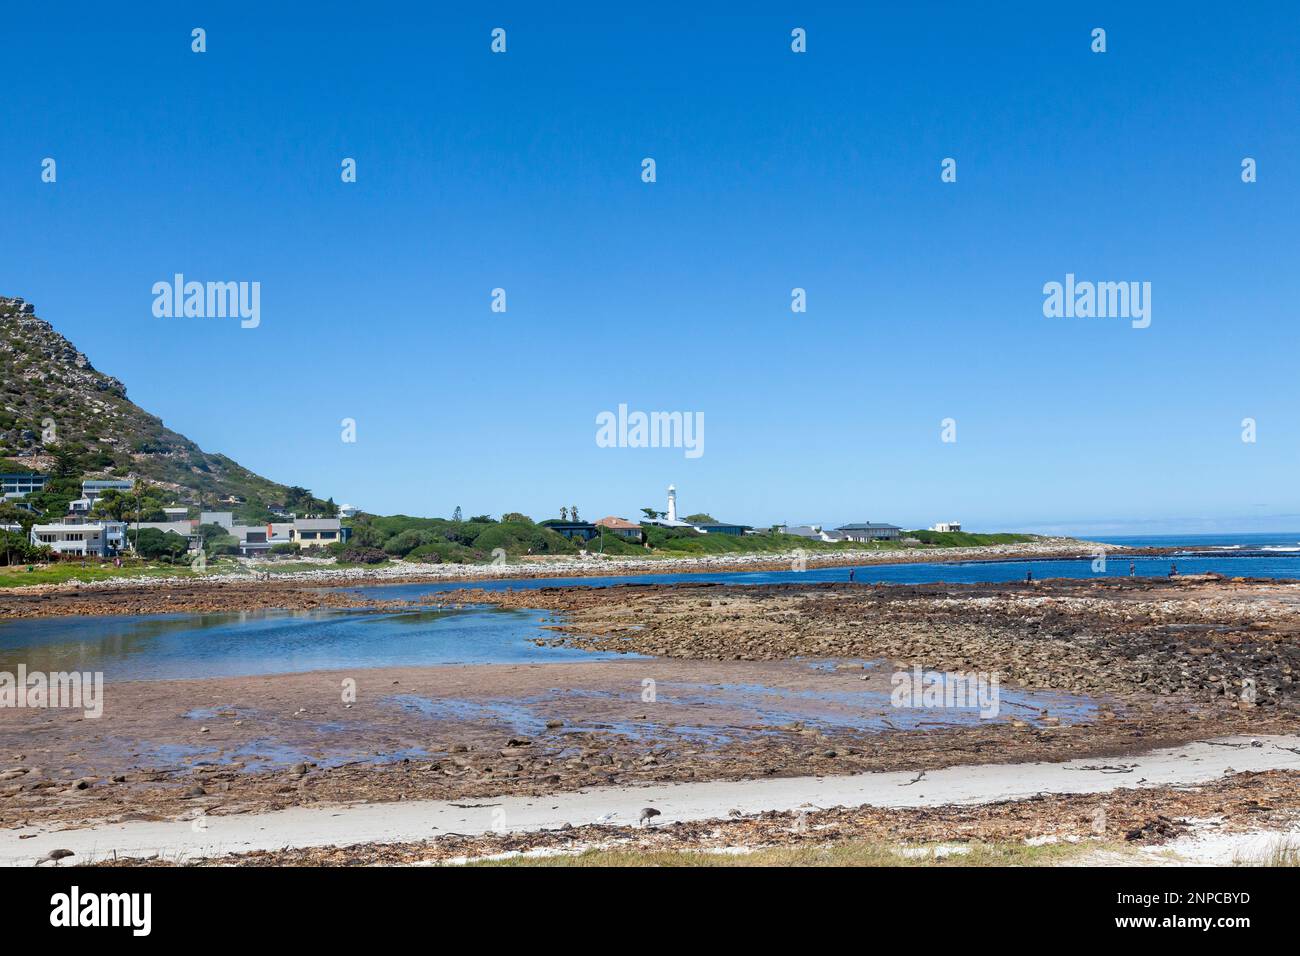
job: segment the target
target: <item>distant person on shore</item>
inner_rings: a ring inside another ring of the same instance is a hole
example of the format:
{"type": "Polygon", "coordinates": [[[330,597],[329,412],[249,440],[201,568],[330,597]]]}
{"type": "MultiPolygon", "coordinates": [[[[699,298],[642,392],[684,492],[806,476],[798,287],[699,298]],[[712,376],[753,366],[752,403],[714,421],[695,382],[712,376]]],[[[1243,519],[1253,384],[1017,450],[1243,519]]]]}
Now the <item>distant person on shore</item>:
{"type": "Polygon", "coordinates": [[[1129,568],[1129,576],[1135,576],[1135,562],[1130,561],[1129,568]]]}
{"type": "Polygon", "coordinates": [[[1171,566],[1169,574],[1170,579],[1171,578],[1179,575],[1176,566],[1176,564],[1171,562],[1171,566]]]}
{"type": "Polygon", "coordinates": [[[1032,570],[1028,570],[1026,576],[1026,583],[1033,583],[1033,574],[1032,570]]]}
{"type": "Polygon", "coordinates": [[[855,569],[850,569],[849,574],[848,580],[852,583],[855,579],[855,569]]]}

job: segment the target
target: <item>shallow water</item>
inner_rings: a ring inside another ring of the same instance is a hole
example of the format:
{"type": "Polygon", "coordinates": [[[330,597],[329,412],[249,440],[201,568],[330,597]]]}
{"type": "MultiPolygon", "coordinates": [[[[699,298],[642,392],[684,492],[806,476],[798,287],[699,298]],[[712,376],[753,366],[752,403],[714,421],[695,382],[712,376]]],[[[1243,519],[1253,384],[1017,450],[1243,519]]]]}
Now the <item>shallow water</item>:
{"type": "Polygon", "coordinates": [[[531,640],[556,636],[541,626],[555,620],[545,612],[491,608],[468,608],[431,611],[375,612],[340,610],[282,611],[147,616],[26,619],[0,624],[0,670],[13,672],[20,661],[31,671],[99,671],[108,681],[227,677],[351,668],[452,664],[523,663],[601,659],[620,655],[534,645],[531,640]]]}
{"type": "MultiPolygon", "coordinates": [[[[1099,701],[1082,696],[999,687],[997,713],[983,716],[977,704],[937,707],[893,706],[890,691],[877,685],[849,690],[790,688],[760,683],[707,683],[659,681],[654,702],[646,705],[636,690],[621,692],[557,687],[548,693],[511,698],[474,699],[397,694],[386,697],[382,703],[438,721],[471,722],[503,726],[522,736],[541,735],[546,729],[546,720],[562,708],[573,713],[572,701],[582,700],[582,716],[564,721],[563,733],[609,733],[652,742],[668,734],[712,747],[797,725],[824,730],[874,732],[923,729],[928,726],[974,726],[985,720],[1021,719],[1037,727],[1046,715],[1072,724],[1095,720],[1099,701]],[[624,715],[627,703],[646,714],[630,718],[624,715]],[[611,705],[602,717],[602,704],[611,705]]],[[[885,678],[892,669],[874,661],[863,670],[885,678]]]]}

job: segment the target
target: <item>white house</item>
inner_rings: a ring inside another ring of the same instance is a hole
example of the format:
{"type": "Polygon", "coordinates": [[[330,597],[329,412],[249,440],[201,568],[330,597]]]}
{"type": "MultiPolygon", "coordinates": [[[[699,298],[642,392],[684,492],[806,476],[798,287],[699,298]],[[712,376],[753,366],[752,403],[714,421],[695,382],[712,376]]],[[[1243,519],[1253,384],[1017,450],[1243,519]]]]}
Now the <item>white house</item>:
{"type": "Polygon", "coordinates": [[[127,526],[125,522],[104,521],[98,522],[41,524],[32,525],[30,537],[31,544],[49,547],[60,555],[74,555],[108,557],[115,555],[126,548],[126,532],[127,526]]]}
{"type": "Polygon", "coordinates": [[[941,522],[933,525],[930,530],[937,532],[961,532],[961,522],[941,522]]]}

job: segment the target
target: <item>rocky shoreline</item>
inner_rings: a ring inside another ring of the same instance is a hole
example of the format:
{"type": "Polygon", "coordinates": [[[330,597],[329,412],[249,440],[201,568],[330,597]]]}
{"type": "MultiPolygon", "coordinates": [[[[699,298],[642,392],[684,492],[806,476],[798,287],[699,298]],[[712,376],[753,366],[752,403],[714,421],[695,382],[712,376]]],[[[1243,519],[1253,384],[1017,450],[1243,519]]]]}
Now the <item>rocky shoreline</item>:
{"type": "Polygon", "coordinates": [[[329,559],[304,559],[319,566],[309,570],[274,572],[275,563],[242,561],[241,570],[193,575],[106,578],[98,581],[16,586],[0,591],[0,609],[7,594],[91,594],[103,591],[167,589],[205,584],[254,588],[280,585],[339,586],[372,584],[666,574],[791,570],[796,561],[809,568],[845,566],[1093,558],[1100,552],[1141,555],[1165,553],[1160,549],[1133,549],[1066,538],[1047,538],[1031,543],[952,548],[926,547],[904,550],[873,550],[816,551],[659,558],[603,558],[593,555],[585,557],[530,558],[503,564],[428,564],[396,560],[383,568],[339,567],[329,559]]]}
{"type": "Polygon", "coordinates": [[[629,576],[653,574],[693,574],[790,570],[793,561],[805,558],[808,567],[1011,561],[1051,558],[1093,558],[1099,546],[1072,539],[1047,539],[1036,544],[875,552],[870,551],[625,560],[565,560],[499,565],[428,565],[400,562],[384,568],[337,568],[322,559],[319,569],[267,575],[253,562],[244,573],[216,573],[199,576],[113,578],[95,581],[0,588],[0,620],[37,617],[134,615],[255,610],[297,610],[321,608],[389,607],[395,604],[365,600],[326,589],[368,585],[521,580],[597,576],[629,576]]]}
{"type": "Polygon", "coordinates": [[[1210,576],[1172,579],[1117,579],[989,584],[861,585],[838,583],[734,586],[704,583],[672,586],[626,585],[609,588],[547,588],[525,592],[469,589],[443,593],[444,599],[550,610],[565,614],[557,645],[701,660],[772,660],[825,657],[886,660],[940,670],[996,672],[1022,686],[1081,693],[1146,694],[1158,699],[1188,695],[1236,709],[1278,708],[1300,715],[1300,584],[1270,581],[1223,580],[1210,576]]]}

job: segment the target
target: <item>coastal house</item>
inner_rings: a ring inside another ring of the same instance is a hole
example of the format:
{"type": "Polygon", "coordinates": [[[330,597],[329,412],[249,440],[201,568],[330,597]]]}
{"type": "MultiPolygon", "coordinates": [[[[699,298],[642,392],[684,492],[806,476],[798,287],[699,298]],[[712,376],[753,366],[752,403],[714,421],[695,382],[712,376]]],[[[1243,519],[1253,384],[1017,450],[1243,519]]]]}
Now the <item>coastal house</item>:
{"type": "Polygon", "coordinates": [[[861,522],[838,527],[834,530],[843,534],[846,540],[863,542],[867,541],[890,540],[898,540],[901,535],[901,528],[889,524],[866,522],[861,522]]]}
{"type": "Polygon", "coordinates": [[[199,521],[200,525],[208,525],[213,524],[218,525],[229,530],[233,527],[233,512],[215,512],[201,511],[199,521]]]}
{"type": "Polygon", "coordinates": [[[350,535],[350,529],[343,528],[339,518],[295,519],[290,534],[290,540],[304,548],[324,546],[340,541],[346,541],[350,535]]]}
{"type": "Polygon", "coordinates": [[[821,525],[783,526],[777,528],[778,533],[786,534],[811,540],[817,540],[825,542],[837,542],[849,539],[841,532],[827,532],[821,525]]]}
{"type": "Polygon", "coordinates": [[[188,507],[180,506],[176,507],[165,507],[162,509],[168,521],[174,522],[187,520],[189,513],[188,507]]]}
{"type": "Polygon", "coordinates": [[[341,518],[353,518],[359,513],[359,509],[355,506],[346,503],[338,506],[338,516],[341,518]]]}
{"type": "Polygon", "coordinates": [[[646,518],[641,521],[641,525],[651,525],[668,528],[687,529],[694,529],[690,523],[683,521],[671,519],[651,518],[646,518]]]}
{"type": "Polygon", "coordinates": [[[740,536],[751,530],[752,526],[743,525],[720,522],[703,522],[690,525],[700,533],[740,536]]]}
{"type": "Polygon", "coordinates": [[[937,532],[961,532],[961,522],[940,522],[933,525],[930,530],[937,532]]]}
{"type": "Polygon", "coordinates": [[[229,530],[232,535],[239,540],[239,553],[243,556],[255,556],[267,554],[271,546],[269,529],[268,525],[232,525],[229,530]]]}
{"type": "Polygon", "coordinates": [[[558,519],[548,519],[539,524],[570,539],[590,540],[599,533],[597,525],[589,522],[575,521],[562,521],[558,519]]]}
{"type": "Polygon", "coordinates": [[[130,493],[134,488],[134,482],[130,480],[106,479],[89,479],[81,481],[82,500],[88,500],[92,508],[96,499],[102,495],[105,491],[112,490],[124,493],[130,493]]]}
{"type": "Polygon", "coordinates": [[[30,534],[31,544],[48,547],[61,556],[95,556],[103,558],[115,556],[126,548],[126,534],[127,524],[123,522],[104,521],[100,522],[69,522],[33,525],[30,534]]]}
{"type": "Polygon", "coordinates": [[[595,522],[596,526],[605,530],[621,538],[638,543],[644,543],[644,532],[639,524],[619,517],[608,516],[595,522]]]}
{"type": "Polygon", "coordinates": [[[8,473],[0,475],[0,497],[7,499],[21,498],[42,491],[48,481],[48,476],[31,473],[8,473]]]}

